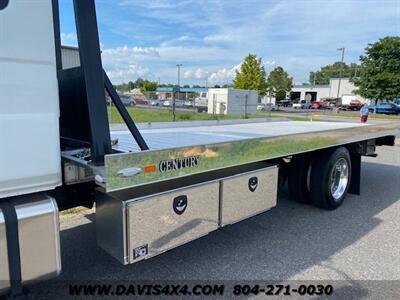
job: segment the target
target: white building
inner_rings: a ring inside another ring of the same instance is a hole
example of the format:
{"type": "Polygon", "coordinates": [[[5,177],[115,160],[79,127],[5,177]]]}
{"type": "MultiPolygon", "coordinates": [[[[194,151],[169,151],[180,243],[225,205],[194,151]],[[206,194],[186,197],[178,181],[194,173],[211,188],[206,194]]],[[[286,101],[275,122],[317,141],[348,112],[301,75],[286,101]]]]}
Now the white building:
{"type": "Polygon", "coordinates": [[[335,78],[331,78],[328,85],[294,85],[290,96],[291,100],[297,100],[320,101],[324,98],[337,98],[339,93],[339,98],[342,98],[344,96],[356,96],[357,99],[363,102],[365,102],[364,98],[358,95],[355,95],[354,90],[356,90],[355,85],[351,82],[349,78],[341,78],[343,79],[335,78]],[[339,82],[340,80],[340,89],[339,86],[339,82]]]}
{"type": "Polygon", "coordinates": [[[62,65],[63,69],[67,69],[76,67],[80,66],[80,62],[79,51],[77,47],[63,46],[61,47],[61,51],[62,65]]]}
{"type": "Polygon", "coordinates": [[[208,114],[252,114],[256,113],[256,111],[258,100],[258,92],[253,90],[244,90],[229,88],[212,88],[208,90],[208,114]]]}

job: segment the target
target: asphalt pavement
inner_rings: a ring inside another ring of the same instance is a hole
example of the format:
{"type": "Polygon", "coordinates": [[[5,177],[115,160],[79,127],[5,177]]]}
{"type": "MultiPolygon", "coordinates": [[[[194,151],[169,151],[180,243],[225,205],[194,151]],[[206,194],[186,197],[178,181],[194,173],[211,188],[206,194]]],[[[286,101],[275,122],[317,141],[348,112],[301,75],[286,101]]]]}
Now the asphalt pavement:
{"type": "Polygon", "coordinates": [[[285,190],[279,197],[277,207],[265,213],[216,231],[204,237],[152,258],[133,265],[123,266],[96,245],[95,214],[91,211],[68,218],[63,218],[61,225],[61,239],[63,272],[57,279],[32,287],[31,296],[38,297],[49,293],[53,295],[66,293],[63,283],[71,281],[107,281],[118,282],[148,280],[168,280],[181,281],[204,280],[233,280],[238,283],[250,280],[288,282],[293,285],[303,281],[310,283],[325,280],[334,286],[337,298],[365,298],[388,299],[400,292],[400,144],[393,147],[379,147],[377,158],[363,158],[362,171],[362,196],[349,195],[344,203],[339,209],[332,211],[325,211],[309,205],[303,205],[289,201],[285,190]]]}

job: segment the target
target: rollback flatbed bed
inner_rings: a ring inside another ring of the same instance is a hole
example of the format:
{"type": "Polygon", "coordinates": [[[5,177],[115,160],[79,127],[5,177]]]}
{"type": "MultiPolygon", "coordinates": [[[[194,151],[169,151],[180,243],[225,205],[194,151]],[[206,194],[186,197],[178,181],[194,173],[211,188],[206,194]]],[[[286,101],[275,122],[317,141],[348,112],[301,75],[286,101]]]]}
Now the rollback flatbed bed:
{"type": "Polygon", "coordinates": [[[250,120],[237,123],[183,122],[174,125],[140,130],[150,150],[143,151],[136,145],[130,131],[112,131],[113,149],[117,153],[106,155],[104,165],[92,167],[85,159],[78,159],[90,149],[63,151],[63,159],[81,169],[89,169],[97,184],[96,200],[98,239],[99,245],[124,264],[133,263],[156,255],[222,227],[263,212],[276,205],[278,188],[287,182],[292,199],[296,201],[311,203],[326,209],[334,209],[342,203],[347,192],[360,194],[361,155],[374,155],[376,145],[394,144],[394,137],[398,132],[399,124],[387,122],[376,124],[365,124],[346,122],[309,122],[250,120]],[[321,167],[312,169],[316,164],[321,167]],[[327,166],[327,170],[320,173],[327,166]]]}

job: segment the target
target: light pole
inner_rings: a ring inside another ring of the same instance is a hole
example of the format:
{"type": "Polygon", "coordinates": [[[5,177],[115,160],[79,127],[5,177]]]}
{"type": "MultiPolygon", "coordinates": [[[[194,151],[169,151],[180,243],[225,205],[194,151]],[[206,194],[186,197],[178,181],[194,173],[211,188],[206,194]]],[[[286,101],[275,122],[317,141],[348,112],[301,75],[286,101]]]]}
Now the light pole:
{"type": "Polygon", "coordinates": [[[178,64],[176,65],[178,69],[178,88],[180,88],[180,68],[184,65],[182,64],[178,64]]]}
{"type": "Polygon", "coordinates": [[[340,92],[340,88],[342,75],[344,59],[344,55],[345,49],[343,46],[342,48],[338,48],[337,51],[342,51],[341,59],[341,63],[339,79],[338,86],[337,95],[337,99],[339,99],[340,92]]]}
{"type": "MultiPolygon", "coordinates": [[[[182,64],[177,64],[176,67],[177,65],[178,73],[178,86],[177,90],[178,94],[178,98],[179,98],[180,88],[180,68],[184,65],[182,64]]],[[[172,106],[173,116],[173,120],[174,122],[176,118],[175,111],[175,101],[174,90],[173,88],[173,92],[172,95],[173,93],[172,106]]]]}

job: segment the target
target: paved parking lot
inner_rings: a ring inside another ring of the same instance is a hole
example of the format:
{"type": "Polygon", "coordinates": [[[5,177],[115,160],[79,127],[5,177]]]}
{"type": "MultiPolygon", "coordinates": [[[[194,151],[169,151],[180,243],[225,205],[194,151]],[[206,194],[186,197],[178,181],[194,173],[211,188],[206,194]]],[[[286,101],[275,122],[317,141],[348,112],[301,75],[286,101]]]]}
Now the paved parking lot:
{"type": "MultiPolygon", "coordinates": [[[[398,280],[397,286],[400,280],[400,145],[393,147],[379,147],[378,158],[364,158],[362,169],[362,196],[349,195],[343,206],[334,211],[326,211],[288,201],[284,192],[279,198],[278,206],[268,212],[219,230],[200,239],[148,260],[129,266],[123,266],[96,246],[94,219],[93,213],[78,217],[74,217],[62,222],[61,242],[62,248],[63,274],[57,279],[31,289],[33,294],[41,294],[45,290],[57,290],[57,283],[67,280],[131,280],[238,280],[276,280],[281,281],[298,280],[342,280],[336,283],[345,286],[340,288],[344,295],[373,297],[372,289],[368,289],[368,282],[353,282],[353,280],[398,280]]],[[[390,292],[386,286],[377,298],[383,297],[390,292]]]]}

